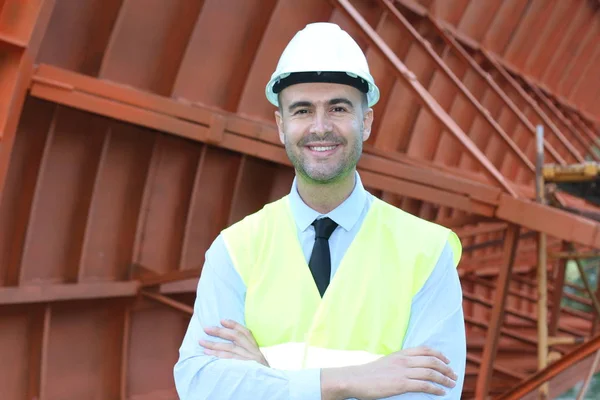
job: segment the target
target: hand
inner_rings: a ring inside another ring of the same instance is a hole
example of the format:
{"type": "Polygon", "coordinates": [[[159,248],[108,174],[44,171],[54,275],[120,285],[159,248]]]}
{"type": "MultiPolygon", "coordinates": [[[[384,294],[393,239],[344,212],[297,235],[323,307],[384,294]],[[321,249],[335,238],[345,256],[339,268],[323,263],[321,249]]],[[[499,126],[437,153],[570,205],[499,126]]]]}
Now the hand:
{"type": "Polygon", "coordinates": [[[411,392],[427,393],[437,395],[444,395],[445,391],[433,384],[436,383],[448,388],[453,388],[456,384],[457,376],[448,365],[450,361],[441,353],[425,347],[407,349],[388,355],[370,363],[351,367],[323,370],[323,399],[356,398],[363,400],[373,400],[411,392]]]}
{"type": "Polygon", "coordinates": [[[253,360],[268,367],[269,365],[261,351],[252,334],[246,327],[232,320],[221,320],[222,327],[207,327],[204,330],[208,335],[230,341],[230,343],[213,342],[202,340],[198,341],[205,349],[205,354],[212,355],[217,357],[226,359],[253,360]]]}

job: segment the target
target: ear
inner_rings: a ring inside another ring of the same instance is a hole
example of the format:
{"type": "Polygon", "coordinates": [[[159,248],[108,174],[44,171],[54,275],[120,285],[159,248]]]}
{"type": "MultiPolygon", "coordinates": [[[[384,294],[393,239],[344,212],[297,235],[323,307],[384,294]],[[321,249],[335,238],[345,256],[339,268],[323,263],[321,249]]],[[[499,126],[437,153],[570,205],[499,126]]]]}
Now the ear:
{"type": "Polygon", "coordinates": [[[366,141],[370,137],[372,126],[374,114],[372,108],[369,108],[364,111],[363,122],[363,141],[366,141]]]}
{"type": "Polygon", "coordinates": [[[280,111],[276,110],[274,114],[275,114],[275,118],[278,129],[279,137],[282,144],[285,144],[285,138],[284,133],[282,116],[280,111]]]}

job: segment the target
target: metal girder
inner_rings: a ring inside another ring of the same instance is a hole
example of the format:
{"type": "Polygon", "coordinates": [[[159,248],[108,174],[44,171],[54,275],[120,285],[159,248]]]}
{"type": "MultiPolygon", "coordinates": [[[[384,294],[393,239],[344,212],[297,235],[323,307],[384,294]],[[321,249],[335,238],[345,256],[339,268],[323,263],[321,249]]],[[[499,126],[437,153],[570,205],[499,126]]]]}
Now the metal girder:
{"type": "Polygon", "coordinates": [[[589,385],[595,373],[597,368],[600,361],[600,351],[597,351],[591,366],[582,386],[577,396],[577,400],[582,400],[584,399],[588,389],[589,389],[589,385]]]}
{"type": "Polygon", "coordinates": [[[517,196],[510,184],[487,158],[473,143],[449,116],[437,103],[428,92],[416,79],[413,73],[407,69],[394,53],[364,19],[348,0],[332,0],[335,6],[345,13],[356,26],[360,28],[373,46],[390,64],[394,69],[400,79],[417,97],[422,103],[439,121],[461,144],[467,152],[475,158],[482,166],[491,179],[496,182],[508,193],[513,197],[517,196]]]}
{"type": "Polygon", "coordinates": [[[479,114],[492,130],[507,145],[510,150],[528,171],[532,174],[534,173],[534,166],[527,156],[515,143],[511,138],[495,120],[491,117],[489,113],[472,94],[471,94],[442,60],[432,49],[391,2],[390,0],[378,0],[381,6],[392,15],[397,24],[410,34],[434,62],[435,62],[439,69],[454,85],[458,90],[477,110],[479,114]]]}
{"type": "Polygon", "coordinates": [[[147,277],[139,277],[140,287],[148,287],[160,285],[172,282],[176,282],[193,278],[199,278],[201,273],[201,269],[188,269],[186,270],[177,270],[168,272],[164,274],[158,274],[153,276],[147,277]]]}
{"type": "Polygon", "coordinates": [[[509,225],[506,231],[504,242],[504,252],[503,267],[499,274],[496,287],[493,306],[486,338],[486,344],[484,348],[482,359],[482,368],[478,377],[476,387],[476,397],[481,399],[486,398],[489,391],[489,387],[492,377],[493,371],[492,367],[496,354],[498,342],[504,320],[505,307],[509,284],[519,239],[519,227],[514,225],[509,225]]]}
{"type": "MultiPolygon", "coordinates": [[[[533,346],[537,346],[537,342],[535,337],[527,336],[522,334],[515,330],[512,330],[501,327],[500,332],[501,335],[521,342],[533,346]]],[[[490,333],[489,328],[490,328],[489,323],[469,316],[465,316],[465,322],[470,325],[475,326],[481,329],[488,331],[488,335],[490,333]]]]}
{"type": "Polygon", "coordinates": [[[11,24],[5,24],[0,30],[0,44],[8,44],[10,51],[3,45],[2,69],[9,72],[2,71],[2,79],[3,83],[0,92],[2,99],[0,103],[0,200],[1,200],[16,132],[34,67],[34,60],[38,52],[47,26],[54,7],[55,0],[42,0],[28,4],[24,2],[13,2],[11,12],[15,15],[19,15],[19,19],[11,24]]]}
{"type": "MultiPolygon", "coordinates": [[[[490,88],[503,100],[506,106],[518,119],[527,129],[527,130],[534,138],[535,134],[535,127],[502,90],[490,75],[484,71],[481,67],[465,50],[460,43],[451,36],[447,34],[445,30],[441,27],[438,21],[429,14],[427,14],[427,18],[434,28],[439,36],[445,41],[447,45],[451,47],[460,58],[469,65],[488,83],[490,88]]],[[[550,156],[558,163],[565,163],[564,159],[550,143],[545,142],[544,145],[550,156]]],[[[582,159],[581,157],[563,137],[559,137],[563,145],[568,148],[577,159],[582,159]]],[[[487,55],[483,48],[481,53],[487,55]]]]}
{"type": "Polygon", "coordinates": [[[549,253],[549,258],[566,259],[575,259],[600,258],[600,252],[594,251],[587,251],[583,252],[575,251],[566,251],[549,253]]]}
{"type": "MultiPolygon", "coordinates": [[[[531,327],[534,328],[537,321],[537,319],[535,315],[529,313],[518,311],[512,307],[506,306],[504,309],[505,314],[513,316],[528,322],[532,324],[531,327]]],[[[465,300],[470,301],[476,304],[479,304],[487,308],[493,308],[495,304],[491,301],[478,295],[473,294],[466,290],[463,290],[463,296],[465,300]]],[[[565,326],[559,326],[559,331],[578,337],[583,337],[586,335],[584,333],[565,326]]]]}
{"type": "MultiPolygon", "coordinates": [[[[495,57],[488,53],[485,49],[481,49],[480,53],[485,59],[494,69],[497,73],[535,112],[544,124],[572,154],[576,160],[580,161],[583,160],[581,155],[568,140],[549,117],[544,112],[539,105],[515,80],[505,69],[495,57]]],[[[567,163],[563,159],[563,163],[567,163]]]]}
{"type": "MultiPolygon", "coordinates": [[[[459,30],[454,24],[444,20],[439,19],[435,13],[431,13],[434,19],[435,17],[440,25],[459,42],[463,45],[474,51],[484,50],[477,40],[473,39],[459,30]]],[[[598,122],[598,118],[594,118],[590,113],[575,106],[565,97],[557,96],[556,93],[552,93],[553,97],[563,106],[577,112],[580,115],[586,119],[598,122]]],[[[420,4],[413,0],[395,0],[395,2],[400,4],[415,14],[423,18],[430,12],[420,4]]],[[[505,60],[499,60],[503,67],[517,74],[522,75],[526,72],[519,69],[505,60]]],[[[593,63],[589,63],[586,70],[579,76],[582,78],[589,75],[593,63]]],[[[586,79],[580,79],[576,84],[571,86],[574,88],[586,79]]],[[[541,85],[537,82],[531,82],[537,86],[541,85]]],[[[596,47],[596,50],[600,49],[596,47]]]]}
{"type": "Polygon", "coordinates": [[[57,301],[120,297],[130,297],[135,295],[138,291],[139,283],[135,281],[126,281],[128,282],[85,283],[44,285],[20,287],[4,287],[0,288],[0,305],[36,303],[41,303],[57,301]]]}
{"type": "Polygon", "coordinates": [[[185,314],[190,316],[193,315],[194,308],[185,304],[172,299],[162,294],[153,292],[146,290],[141,290],[140,293],[141,295],[159,303],[163,304],[174,309],[184,313],[185,314]]]}
{"type": "MultiPolygon", "coordinates": [[[[512,370],[513,369],[503,367],[493,363],[492,367],[494,370],[507,376],[518,379],[524,379],[525,375],[516,371],[512,370]]],[[[483,364],[483,360],[481,358],[471,354],[467,354],[467,361],[476,364],[480,366],[483,364]]]]}
{"type": "MultiPolygon", "coordinates": [[[[593,289],[581,262],[579,259],[575,259],[576,264],[581,278],[583,282],[587,292],[592,301],[594,309],[596,313],[596,317],[600,317],[600,302],[597,297],[593,289]]],[[[574,247],[569,247],[572,249],[574,247]]]]}
{"type": "MultiPolygon", "coordinates": [[[[198,105],[191,107],[182,103],[152,95],[129,88],[52,67],[41,66],[34,77],[30,93],[36,97],[103,115],[198,141],[209,142],[209,127],[212,121],[220,121],[215,115],[226,118],[222,133],[215,133],[211,137],[223,137],[218,146],[256,156],[285,165],[290,164],[280,143],[276,143],[275,126],[268,124],[209,110],[198,105]]],[[[506,221],[521,225],[532,230],[543,231],[556,238],[600,249],[600,225],[593,221],[574,217],[564,211],[518,199],[509,194],[500,194],[497,207],[491,201],[498,192],[491,188],[487,190],[485,185],[461,184],[463,180],[441,172],[418,168],[365,154],[358,168],[367,175],[371,172],[379,174],[369,186],[486,216],[494,216],[506,221]],[[439,184],[440,189],[429,187],[429,183],[439,184]],[[447,192],[451,186],[454,193],[447,192]]]]}
{"type": "MultiPolygon", "coordinates": [[[[221,147],[256,156],[285,165],[291,165],[277,137],[274,125],[250,120],[226,113],[216,112],[197,105],[193,107],[172,100],[151,95],[128,88],[43,65],[35,76],[31,92],[33,96],[166,132],[197,141],[213,143],[221,147]],[[209,135],[216,120],[223,131],[209,135]],[[214,138],[222,138],[218,143],[214,138]]],[[[494,208],[493,204],[499,193],[498,189],[474,183],[445,173],[403,164],[366,153],[361,159],[359,170],[367,175],[372,172],[378,175],[371,175],[376,182],[366,183],[370,186],[445,205],[492,217],[494,208]],[[402,186],[389,184],[399,178],[405,182],[402,186]]]]}
{"type": "Polygon", "coordinates": [[[570,352],[566,354],[560,359],[549,365],[536,373],[510,390],[495,398],[495,400],[517,400],[522,398],[526,395],[562,372],[593,354],[600,349],[600,336],[597,336],[570,352]]]}

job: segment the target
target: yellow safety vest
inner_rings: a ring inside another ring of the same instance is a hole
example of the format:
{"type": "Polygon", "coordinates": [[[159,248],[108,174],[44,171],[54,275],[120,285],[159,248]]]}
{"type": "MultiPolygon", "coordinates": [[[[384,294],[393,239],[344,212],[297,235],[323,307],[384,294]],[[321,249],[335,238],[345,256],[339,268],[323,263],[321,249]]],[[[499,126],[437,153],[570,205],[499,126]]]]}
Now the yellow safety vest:
{"type": "Polygon", "coordinates": [[[347,250],[323,297],[319,294],[301,248],[287,196],[223,230],[223,237],[234,266],[246,285],[245,312],[246,326],[252,333],[271,367],[282,369],[322,368],[362,364],[402,349],[411,311],[412,300],[430,275],[446,243],[450,243],[453,250],[455,268],[460,258],[462,249],[458,236],[448,229],[416,217],[375,198],[356,236],[347,250]]]}

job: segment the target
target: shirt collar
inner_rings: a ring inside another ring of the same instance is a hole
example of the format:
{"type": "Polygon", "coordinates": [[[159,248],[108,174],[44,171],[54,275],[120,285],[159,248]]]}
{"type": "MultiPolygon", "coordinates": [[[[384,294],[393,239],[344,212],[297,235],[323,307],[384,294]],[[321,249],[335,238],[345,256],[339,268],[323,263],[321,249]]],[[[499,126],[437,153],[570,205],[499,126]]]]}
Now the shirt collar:
{"type": "Polygon", "coordinates": [[[364,208],[366,197],[366,193],[358,172],[355,172],[355,185],[349,197],[342,203],[328,214],[322,214],[311,208],[303,201],[298,192],[297,187],[297,177],[294,178],[289,196],[291,210],[296,224],[301,231],[305,231],[312,223],[316,219],[322,217],[329,217],[340,226],[347,231],[351,230],[358,220],[364,208]]]}

